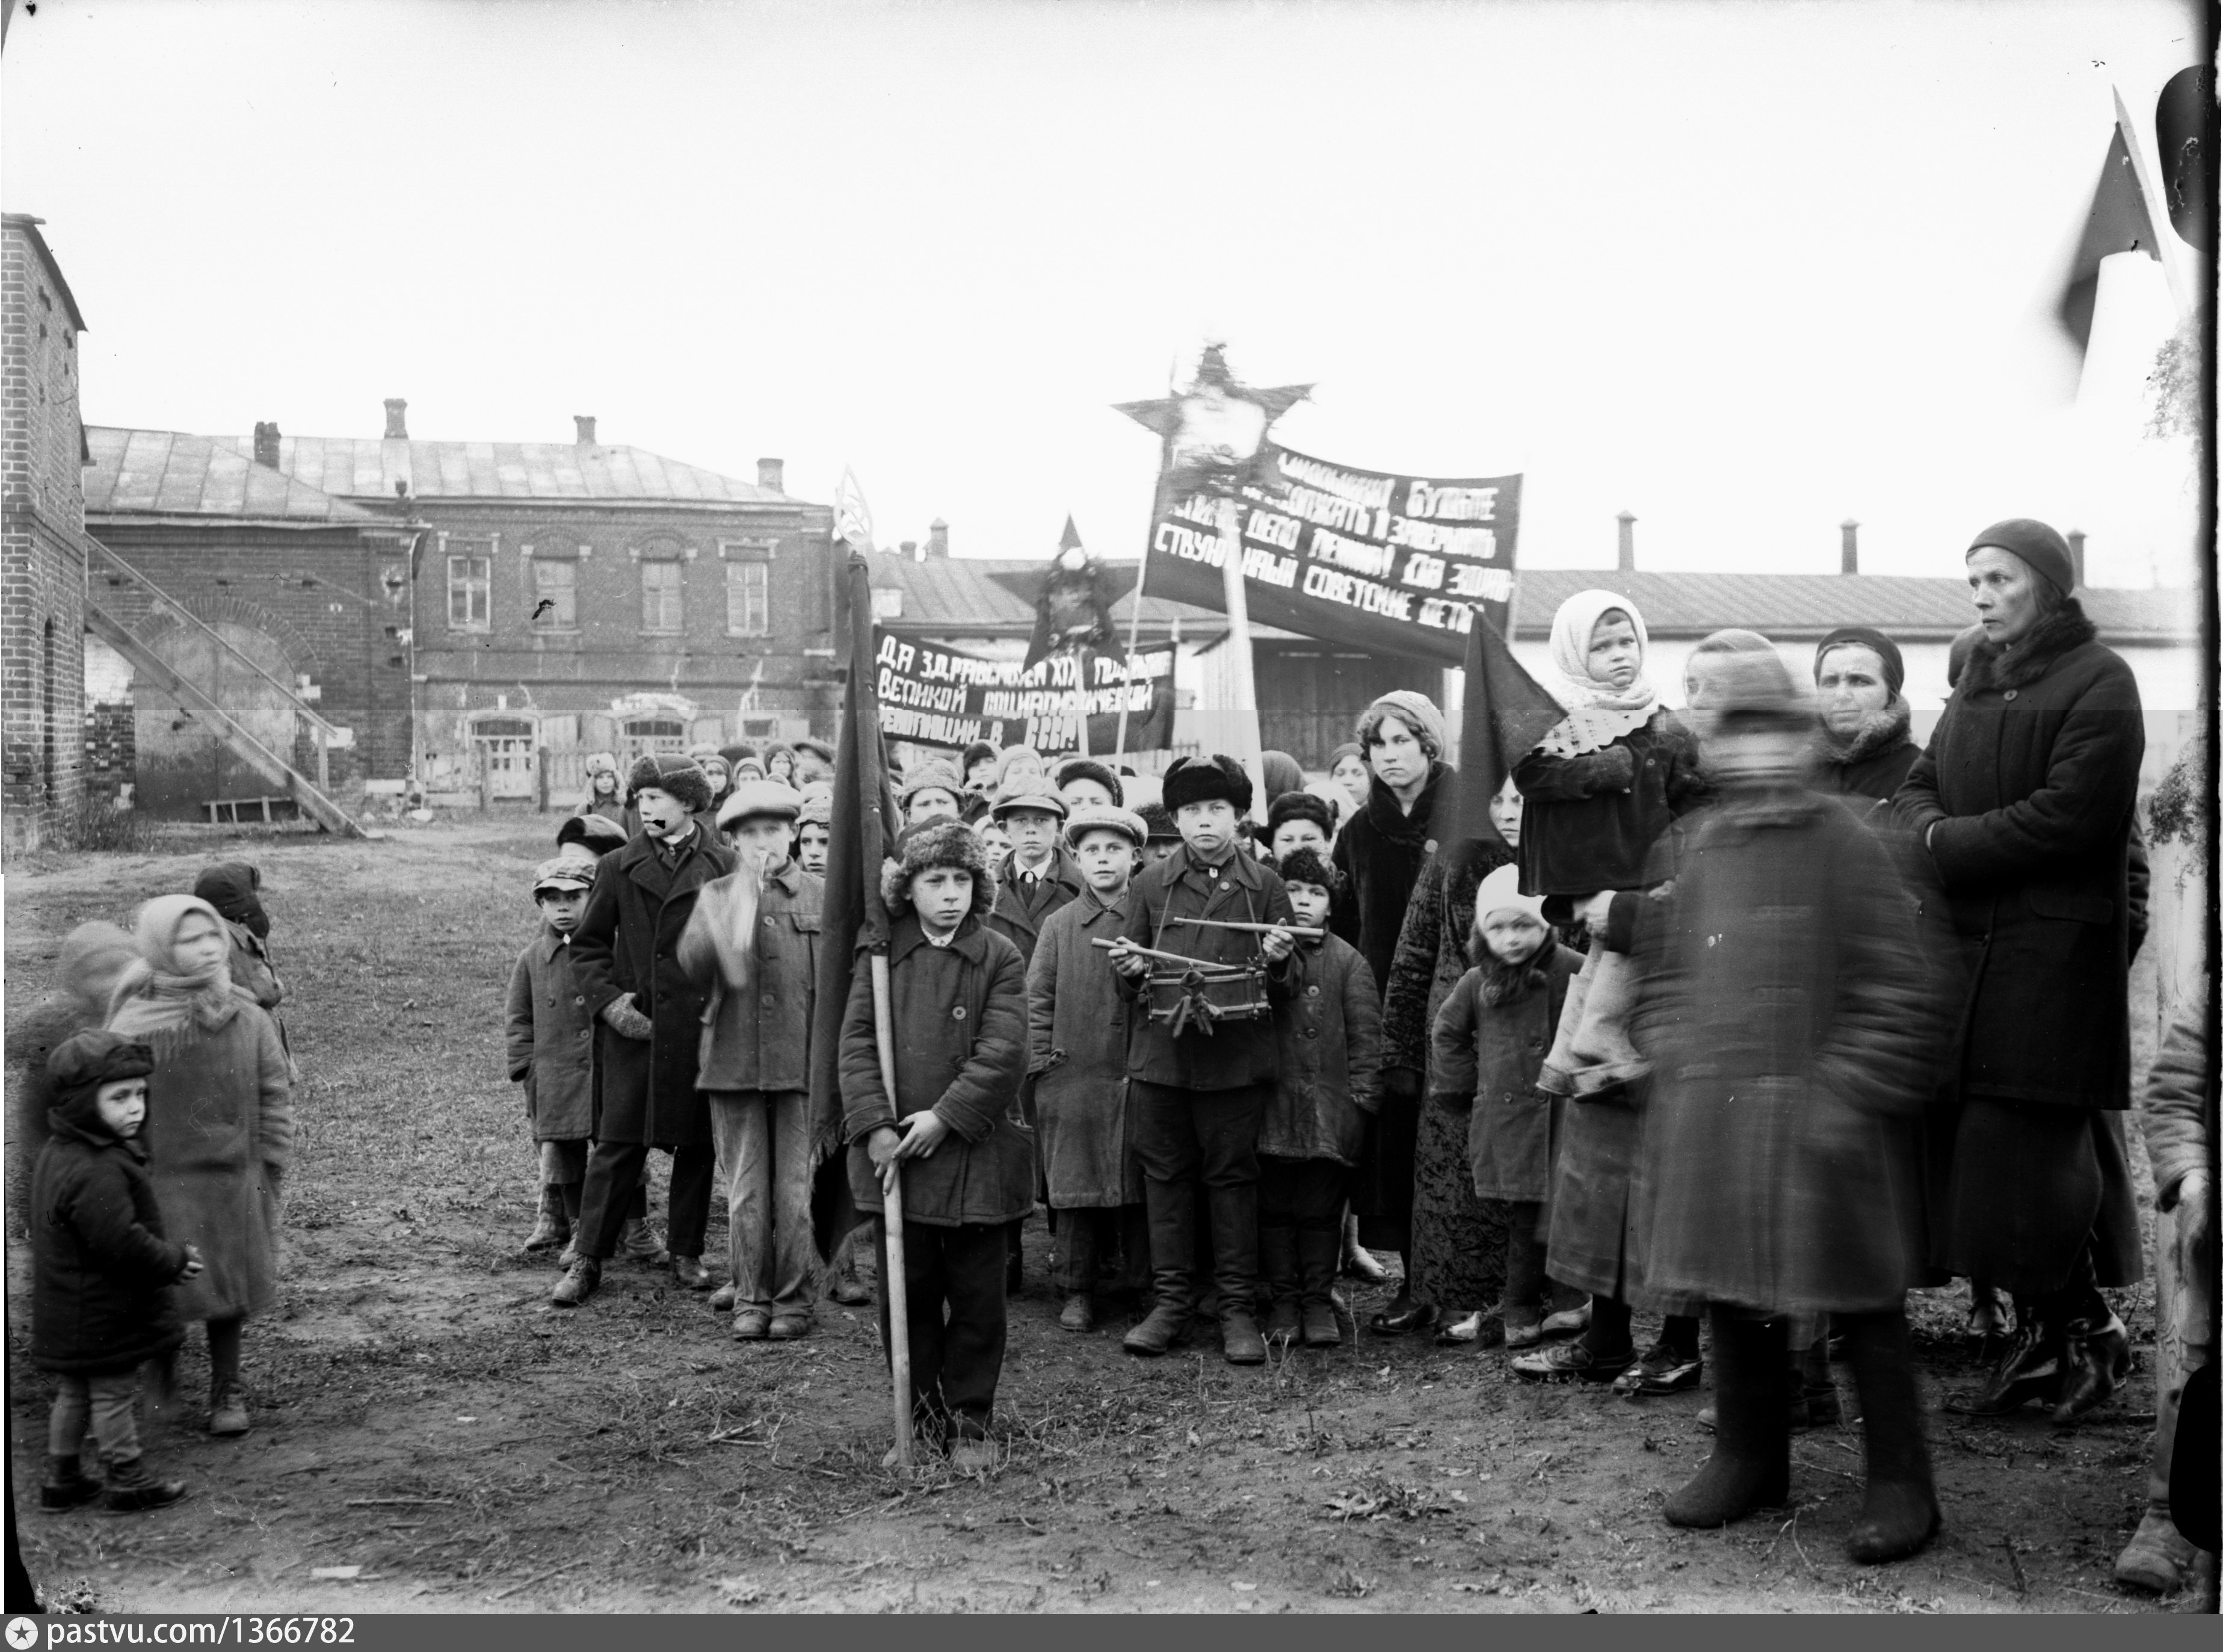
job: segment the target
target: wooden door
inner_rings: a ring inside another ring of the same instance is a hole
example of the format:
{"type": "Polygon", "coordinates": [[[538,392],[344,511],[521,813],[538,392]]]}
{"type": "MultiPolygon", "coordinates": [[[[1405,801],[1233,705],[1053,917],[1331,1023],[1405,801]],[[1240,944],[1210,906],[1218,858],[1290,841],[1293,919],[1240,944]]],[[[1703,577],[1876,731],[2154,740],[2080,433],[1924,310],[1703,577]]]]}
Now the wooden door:
{"type": "Polygon", "coordinates": [[[1307,771],[1325,771],[1333,747],[1353,739],[1357,717],[1376,697],[1395,690],[1408,688],[1439,702],[1442,690],[1441,669],[1423,659],[1386,659],[1372,653],[1322,644],[1254,644],[1263,740],[1265,748],[1287,752],[1307,771]]]}

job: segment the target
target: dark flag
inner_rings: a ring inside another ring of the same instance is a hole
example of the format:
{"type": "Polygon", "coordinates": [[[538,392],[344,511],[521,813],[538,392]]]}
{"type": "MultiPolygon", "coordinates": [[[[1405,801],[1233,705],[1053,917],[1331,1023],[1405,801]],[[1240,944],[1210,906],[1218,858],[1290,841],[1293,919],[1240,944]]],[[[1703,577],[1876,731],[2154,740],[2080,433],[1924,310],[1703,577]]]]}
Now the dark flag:
{"type": "Polygon", "coordinates": [[[2081,350],[2088,346],[2095,307],[2101,261],[2117,252],[2140,251],[2157,260],[2162,256],[2155,228],[2156,211],[2129,141],[2127,117],[2122,114],[2119,102],[2119,117],[2089,205],[2085,229],[2063,284],[2056,311],[2057,318],[2081,350]]]}
{"type": "Polygon", "coordinates": [[[1435,835],[1448,846],[1475,837],[1502,844],[1502,837],[1490,820],[1489,806],[1517,762],[1565,716],[1564,709],[1520,665],[1495,627],[1477,611],[1468,634],[1457,785],[1450,790],[1448,812],[1439,812],[1435,835]]]}
{"type": "Polygon", "coordinates": [[[861,1219],[851,1197],[841,1129],[843,1109],[838,1072],[840,1035],[859,957],[887,949],[891,925],[880,890],[880,873],[896,814],[880,731],[868,564],[861,555],[851,554],[847,565],[847,615],[850,631],[847,688],[838,740],[809,1069],[813,1145],[818,1161],[812,1196],[814,1234],[822,1257],[831,1258],[834,1248],[861,1219]]]}

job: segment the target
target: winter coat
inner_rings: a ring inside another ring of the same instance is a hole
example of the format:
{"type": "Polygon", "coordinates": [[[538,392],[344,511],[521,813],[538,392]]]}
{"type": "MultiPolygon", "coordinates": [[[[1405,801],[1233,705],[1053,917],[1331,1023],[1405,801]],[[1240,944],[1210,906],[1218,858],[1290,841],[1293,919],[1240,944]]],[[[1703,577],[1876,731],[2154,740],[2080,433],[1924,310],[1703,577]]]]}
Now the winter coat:
{"type": "Polygon", "coordinates": [[[2129,841],[2144,737],[2139,694],[2130,667],[2103,645],[2073,598],[2012,650],[1978,643],[1931,739],[1896,798],[1896,812],[1916,845],[1924,847],[1943,888],[1968,974],[1960,1050],[1949,1065],[1967,1095],[2119,1110],[2129,1106],[2129,841]]]}
{"type": "Polygon", "coordinates": [[[1007,857],[994,884],[995,899],[987,926],[1011,941],[1019,949],[1023,964],[1030,965],[1043,924],[1050,916],[1079,898],[1086,886],[1075,860],[1061,846],[1044,865],[1031,902],[1020,891],[1016,856],[1007,857]]]}
{"type": "Polygon", "coordinates": [[[1771,1311],[1872,1311],[1894,1307],[1921,1277],[1924,1254],[1919,1125],[1944,1021],[1925,974],[1913,913],[1884,848],[1843,800],[1798,787],[1728,796],[1688,825],[1672,899],[1644,902],[1634,950],[1643,983],[1629,1033],[1654,1069],[1644,1108],[1636,1227],[1642,1291],[1659,1306],[1719,1302],[1771,1311]]]}
{"type": "MultiPolygon", "coordinates": [[[[1137,875],[1130,883],[1128,915],[1119,934],[1139,945],[1213,963],[1244,964],[1259,956],[1262,936],[1241,930],[1192,927],[1169,921],[1180,917],[1203,917],[1231,922],[1269,924],[1294,922],[1286,889],[1275,871],[1239,849],[1218,868],[1204,868],[1185,844],[1137,875]]],[[[1147,983],[1116,976],[1122,999],[1136,1006],[1129,1069],[1131,1077],[1152,1084],[1206,1091],[1239,1088],[1271,1081],[1278,1071],[1275,1037],[1270,1018],[1222,1021],[1207,1029],[1192,1026],[1175,1037],[1167,1022],[1149,1019],[1143,1003],[1147,983]]],[[[1267,974],[1267,997],[1273,1005],[1285,1001],[1289,989],[1287,962],[1267,974]]]]}
{"type": "Polygon", "coordinates": [[[754,974],[746,993],[729,992],[720,974],[715,952],[703,930],[715,907],[707,899],[698,902],[680,939],[679,962],[693,981],[709,994],[701,1031],[697,1088],[706,1092],[806,1090],[809,1087],[810,1037],[815,1012],[816,974],[822,921],[824,881],[789,858],[762,880],[758,899],[754,974]]]}
{"type": "Polygon", "coordinates": [[[84,1128],[54,1114],[34,1172],[29,1212],[34,1265],[32,1359],[41,1371],[79,1374],[117,1373],[179,1346],[184,1339],[169,1288],[187,1260],[184,1245],[167,1239],[144,1152],[136,1141],[122,1141],[98,1125],[84,1128]]]}
{"type": "Polygon", "coordinates": [[[1703,802],[1708,788],[1699,772],[1697,742],[1673,714],[1662,709],[1643,725],[1598,751],[1557,758],[1532,749],[1515,767],[1514,779],[1524,801],[1518,854],[1523,893],[1549,896],[1583,896],[1640,886],[1652,847],[1675,817],[1703,802]]]}
{"type": "Polygon", "coordinates": [[[593,1074],[594,1027],[565,939],[543,924],[541,932],[520,954],[513,970],[507,1003],[506,1042],[509,1079],[522,1083],[534,1141],[583,1141],[593,1135],[593,1074]]]}
{"type": "Polygon", "coordinates": [[[1897,705],[1897,715],[1871,729],[1838,752],[1824,741],[1815,777],[1817,790],[1886,803],[1892,798],[1921,753],[1908,734],[1910,716],[1903,701],[1897,705]]]}
{"type": "Polygon", "coordinates": [[[1367,804],[1343,825],[1332,848],[1332,863],[1345,877],[1358,922],[1358,948],[1379,990],[1385,991],[1413,892],[1426,859],[1434,848],[1433,817],[1439,797],[1456,772],[1440,762],[1432,762],[1427,780],[1409,814],[1401,810],[1395,794],[1379,778],[1371,779],[1367,804]]]}
{"type": "Polygon", "coordinates": [[[690,849],[676,868],[667,867],[653,840],[641,835],[600,860],[584,912],[570,943],[574,971],[595,1027],[595,1140],[670,1148],[711,1143],[708,1106],[696,1087],[706,991],[688,977],[678,960],[678,943],[701,888],[735,870],[732,851],[698,832],[691,835],[690,849]],[[654,1023],[648,1039],[627,1038],[601,1019],[606,1008],[627,992],[634,994],[633,1008],[654,1023]]]}
{"type": "Polygon", "coordinates": [[[232,944],[230,960],[230,976],[236,984],[246,990],[259,1006],[274,1016],[285,992],[271,964],[267,946],[245,924],[226,921],[232,944]]]}
{"type": "Polygon", "coordinates": [[[1378,991],[1363,957],[1351,944],[1331,934],[1317,941],[1300,941],[1289,963],[1287,999],[1276,1005],[1274,1018],[1280,1067],[1273,1094],[1260,1119],[1257,1153],[1288,1159],[1326,1159],[1348,1167],[1357,1164],[1364,1134],[1364,1120],[1380,1107],[1382,1037],[1378,991]]]}
{"type": "Polygon", "coordinates": [[[1090,889],[1045,920],[1027,974],[1030,1045],[1029,1072],[1036,1081],[1036,1128],[1052,1209],[1111,1207],[1143,1202],[1141,1168],[1131,1154],[1127,1069],[1131,1024],[1143,1011],[1121,994],[1107,953],[1090,943],[1116,937],[1130,915],[1130,893],[1124,891],[1108,903],[1090,889]]]}
{"type": "Polygon", "coordinates": [[[2186,1174],[2207,1168],[2217,1126],[2217,1088],[2212,1037],[2203,1000],[2195,999],[2177,1015],[2162,1041],[2149,1072],[2140,1118],[2155,1186],[2156,1203],[2165,1209],[2173,1204],[2186,1174]]]}
{"type": "Polygon", "coordinates": [[[603,799],[591,795],[574,809],[572,814],[578,816],[600,815],[623,828],[630,838],[639,835],[639,824],[637,815],[625,803],[621,793],[603,799]]]}
{"type": "Polygon", "coordinates": [[[1467,1151],[1477,1198],[1545,1203],[1550,1200],[1560,1100],[1537,1091],[1536,1081],[1554,1035],[1569,981],[1582,968],[1583,955],[1552,942],[1530,966],[1544,976],[1543,984],[1504,1004],[1491,1006],[1483,999],[1483,968],[1467,971],[1445,1002],[1433,1024],[1428,1084],[1435,1105],[1470,1115],[1467,1151]]]}
{"type": "Polygon", "coordinates": [[[230,1318],[264,1312],[274,1300],[277,1258],[278,1190],[294,1138],[287,1061],[274,1023],[261,1007],[243,1002],[223,1027],[213,1031],[197,1029],[178,1040],[157,1039],[142,1138],[167,1235],[200,1250],[205,1272],[178,1287],[177,1310],[187,1321],[230,1318]]]}
{"type": "Polygon", "coordinates": [[[1483,877],[1512,860],[1511,852],[1493,841],[1472,839],[1428,858],[1414,887],[1384,993],[1384,1065],[1424,1074],[1430,1065],[1433,1028],[1443,1006],[1464,974],[1480,961],[1470,954],[1477,892],[1483,877]]]}
{"type": "Polygon", "coordinates": [[[909,1161],[903,1178],[905,1222],[944,1226],[1005,1224],[1031,1213],[1036,1188],[1033,1134],[1017,1120],[1014,1103],[1026,1066],[1027,1009],[1024,974],[1016,945],[968,915],[948,948],[931,945],[915,911],[891,924],[889,970],[896,1098],[887,1096],[878,1062],[870,970],[856,969],[842,1025],[838,1063],[851,1192],[860,1212],[878,1214],[884,1207],[879,1177],[871,1163],[866,1138],[873,1130],[921,1111],[934,1110],[952,1127],[932,1155],[909,1161]]]}

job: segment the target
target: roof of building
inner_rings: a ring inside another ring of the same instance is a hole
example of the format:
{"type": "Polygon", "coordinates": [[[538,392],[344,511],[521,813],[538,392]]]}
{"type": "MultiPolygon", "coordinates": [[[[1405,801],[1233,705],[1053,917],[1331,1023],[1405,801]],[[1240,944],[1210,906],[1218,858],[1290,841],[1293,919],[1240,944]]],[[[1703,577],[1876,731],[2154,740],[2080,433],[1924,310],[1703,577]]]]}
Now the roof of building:
{"type": "Polygon", "coordinates": [[[23,233],[41,256],[75,329],[79,333],[89,330],[57,260],[38,229],[46,220],[28,214],[0,213],[0,222],[23,233]]]}
{"type": "MultiPolygon", "coordinates": [[[[1545,636],[1559,603],[1579,590],[1601,587],[1629,597],[1655,636],[1694,639],[1731,626],[1755,629],[1778,641],[1815,640],[1842,625],[1867,625],[1905,642],[1949,640],[1973,621],[1967,584],[1956,578],[1836,574],[1741,574],[1640,571],[1531,569],[1520,573],[1515,634],[1526,640],[1545,636]]],[[[884,553],[872,558],[872,583],[904,592],[903,612],[881,621],[890,631],[949,640],[1029,634],[1045,560],[937,558],[920,561],[884,553]]],[[[2195,591],[2085,587],[2077,595],[2102,634],[2114,640],[2154,642],[2196,640],[2201,601],[2195,591]]],[[[1214,612],[1144,596],[1143,624],[1159,630],[1178,615],[1185,636],[1202,643],[1225,634],[1225,618],[1214,612]]],[[[1131,590],[1135,561],[1105,559],[1116,588],[1131,590]]],[[[1292,634],[1258,626],[1253,634],[1262,639],[1285,638],[1292,634]]],[[[1124,625],[1130,610],[1124,596],[1112,612],[1124,625]]]]}
{"type": "Polygon", "coordinates": [[[85,434],[90,459],[84,477],[85,508],[88,516],[208,517],[288,523],[375,523],[382,518],[241,456],[229,446],[211,438],[172,432],[87,426],[85,434]]]}
{"type": "MultiPolygon", "coordinates": [[[[342,496],[394,498],[396,481],[406,481],[412,495],[425,498],[774,504],[797,502],[784,493],[629,446],[555,443],[512,443],[310,437],[280,438],[278,469],[312,488],[342,496]]],[[[253,437],[215,438],[251,461],[255,449],[253,437]]]]}

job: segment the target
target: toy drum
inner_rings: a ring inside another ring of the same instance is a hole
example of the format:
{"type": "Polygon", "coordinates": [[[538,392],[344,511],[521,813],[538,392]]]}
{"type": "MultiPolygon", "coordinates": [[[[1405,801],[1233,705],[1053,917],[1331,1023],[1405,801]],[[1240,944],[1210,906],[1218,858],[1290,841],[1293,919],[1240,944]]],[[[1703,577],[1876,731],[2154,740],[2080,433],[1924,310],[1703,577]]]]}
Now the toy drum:
{"type": "Polygon", "coordinates": [[[1174,1036],[1191,1030],[1208,1034],[1218,1021],[1263,1019],[1271,1014],[1263,964],[1154,969],[1145,981],[1145,1000],[1150,1019],[1167,1024],[1174,1036]]]}

